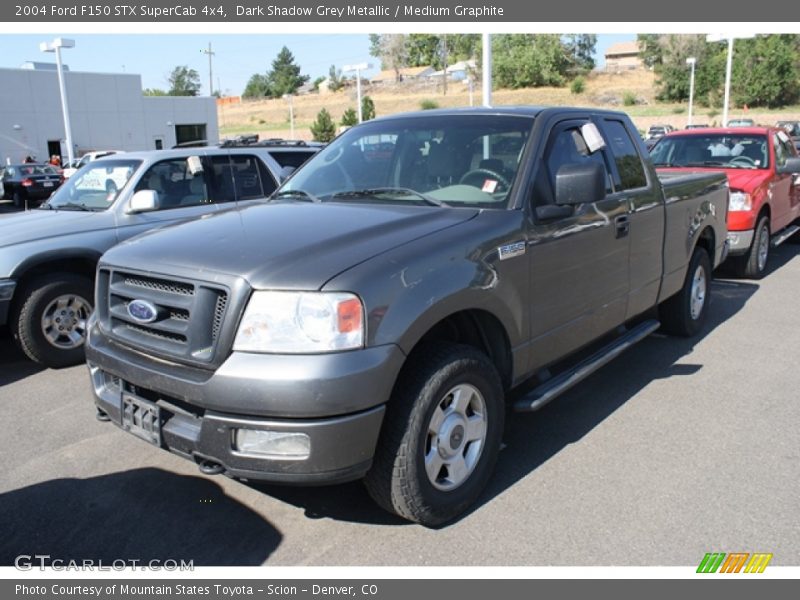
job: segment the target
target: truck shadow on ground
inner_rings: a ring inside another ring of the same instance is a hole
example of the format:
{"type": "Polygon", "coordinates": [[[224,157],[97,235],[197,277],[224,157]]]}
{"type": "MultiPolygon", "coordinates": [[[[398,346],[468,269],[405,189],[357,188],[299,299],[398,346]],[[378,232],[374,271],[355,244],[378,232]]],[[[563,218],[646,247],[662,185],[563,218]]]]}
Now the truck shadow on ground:
{"type": "Polygon", "coordinates": [[[43,367],[31,361],[21,352],[13,341],[7,329],[0,327],[0,387],[18,381],[43,370],[43,367]]]}
{"type": "MultiPolygon", "coordinates": [[[[690,354],[695,346],[717,327],[740,311],[759,287],[757,281],[720,279],[712,283],[712,303],[704,331],[698,336],[690,339],[669,337],[658,333],[638,344],[636,351],[626,353],[536,413],[511,413],[507,416],[504,440],[506,448],[501,454],[493,477],[487,489],[464,518],[532,472],[567,446],[580,440],[654,380],[677,376],[690,376],[702,369],[700,364],[677,364],[679,360],[690,354]]],[[[360,481],[349,484],[319,488],[287,488],[254,483],[249,484],[261,492],[304,509],[307,517],[386,525],[400,525],[408,523],[379,509],[370,498],[360,481]]],[[[780,268],[797,254],[800,246],[771,256],[770,273],[780,268]]]]}
{"type": "Polygon", "coordinates": [[[205,478],[179,475],[155,468],[144,468],[84,479],[67,478],[47,481],[0,495],[0,511],[4,524],[0,544],[0,565],[11,566],[19,555],[49,555],[51,560],[78,561],[93,559],[109,566],[116,560],[138,560],[141,565],[157,559],[163,566],[165,559],[192,561],[195,566],[261,565],[281,543],[282,535],[259,515],[226,494],[219,485],[205,478]]]}

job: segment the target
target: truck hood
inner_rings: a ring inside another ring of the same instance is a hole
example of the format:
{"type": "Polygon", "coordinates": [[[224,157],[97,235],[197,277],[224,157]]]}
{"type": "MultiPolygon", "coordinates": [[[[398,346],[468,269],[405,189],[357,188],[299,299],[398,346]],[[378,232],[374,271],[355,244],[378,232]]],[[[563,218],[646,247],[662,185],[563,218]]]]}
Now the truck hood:
{"type": "Polygon", "coordinates": [[[667,173],[692,172],[722,172],[727,175],[731,189],[746,192],[753,192],[774,177],[773,171],[766,169],[732,169],[710,168],[685,167],[683,168],[663,168],[659,167],[656,171],[667,173]]]}
{"type": "Polygon", "coordinates": [[[114,227],[114,215],[108,211],[100,212],[90,212],[71,210],[56,210],[36,209],[26,212],[0,215],[0,247],[5,247],[36,240],[110,228],[114,227]]]}
{"type": "Polygon", "coordinates": [[[256,289],[319,289],[334,276],[360,263],[400,245],[471,219],[479,213],[477,209],[384,205],[315,204],[291,202],[255,205],[221,212],[194,221],[136,237],[113,248],[102,259],[107,264],[186,276],[190,273],[201,279],[213,279],[214,272],[243,277],[256,289]]]}

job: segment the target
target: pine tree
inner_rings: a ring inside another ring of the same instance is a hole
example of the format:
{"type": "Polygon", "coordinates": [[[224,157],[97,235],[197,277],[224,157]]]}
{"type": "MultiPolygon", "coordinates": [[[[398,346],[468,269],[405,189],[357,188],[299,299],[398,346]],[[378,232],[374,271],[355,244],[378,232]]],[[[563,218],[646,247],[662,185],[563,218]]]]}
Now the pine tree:
{"type": "Polygon", "coordinates": [[[324,107],[318,114],[315,122],[311,125],[310,129],[314,141],[322,142],[326,143],[331,141],[336,135],[336,127],[330,114],[324,107]]]}
{"type": "Polygon", "coordinates": [[[344,113],[340,122],[341,126],[353,126],[357,124],[357,114],[354,108],[348,108],[344,113]]]}
{"type": "Polygon", "coordinates": [[[301,67],[295,63],[295,58],[288,48],[284,46],[272,63],[272,69],[267,75],[267,79],[269,83],[269,96],[275,98],[281,97],[285,94],[292,94],[302,85],[308,81],[309,76],[300,74],[301,67]]]}
{"type": "Polygon", "coordinates": [[[362,96],[362,120],[367,121],[372,119],[376,117],[375,107],[374,103],[370,96],[362,96]]]}

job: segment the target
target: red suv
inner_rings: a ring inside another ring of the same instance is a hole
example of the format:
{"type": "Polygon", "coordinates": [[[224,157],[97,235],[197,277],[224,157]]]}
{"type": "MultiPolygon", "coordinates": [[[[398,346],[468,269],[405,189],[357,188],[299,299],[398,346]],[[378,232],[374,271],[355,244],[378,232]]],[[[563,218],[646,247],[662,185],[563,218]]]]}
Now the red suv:
{"type": "Polygon", "coordinates": [[[770,247],[778,245],[800,229],[797,222],[800,217],[800,158],[787,132],[779,128],[753,127],[736,127],[681,131],[668,134],[659,141],[651,151],[651,158],[661,173],[688,171],[721,170],[727,174],[731,191],[728,216],[728,232],[729,253],[739,275],[750,278],[760,278],[766,269],[770,247]]]}

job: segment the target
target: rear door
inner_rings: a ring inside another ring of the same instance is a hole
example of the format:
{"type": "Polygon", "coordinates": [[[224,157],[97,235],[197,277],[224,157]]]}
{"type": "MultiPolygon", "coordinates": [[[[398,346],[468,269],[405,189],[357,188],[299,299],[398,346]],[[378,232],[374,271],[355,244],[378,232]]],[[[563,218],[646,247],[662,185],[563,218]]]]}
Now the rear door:
{"type": "Polygon", "coordinates": [[[598,124],[603,132],[611,159],[615,193],[614,197],[627,207],[629,214],[630,271],[629,280],[630,289],[626,318],[631,318],[656,305],[663,269],[664,216],[663,197],[658,181],[650,181],[643,164],[640,145],[622,119],[610,116],[599,119],[598,124]]]}
{"type": "Polygon", "coordinates": [[[580,128],[591,121],[588,117],[558,121],[550,127],[543,153],[533,175],[529,196],[531,219],[528,230],[531,278],[530,302],[531,320],[531,369],[535,370],[587,344],[625,321],[629,285],[629,239],[626,229],[629,208],[625,197],[615,194],[610,159],[605,149],[589,152],[580,128]],[[548,218],[537,217],[537,208],[554,204],[555,176],[561,166],[587,161],[598,161],[607,175],[607,197],[599,202],[579,204],[563,216],[548,218]]]}

